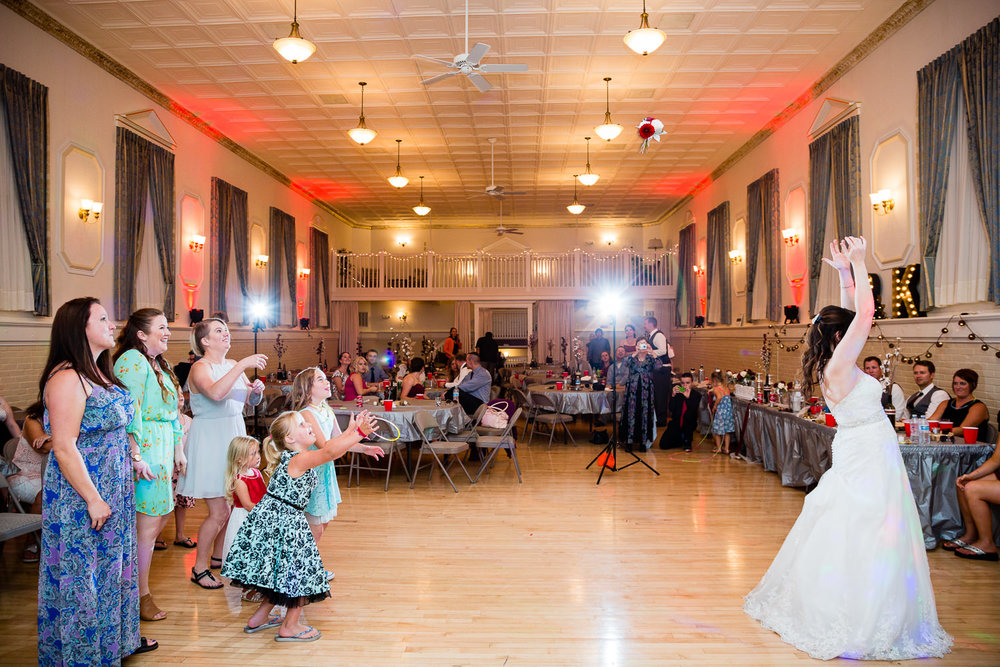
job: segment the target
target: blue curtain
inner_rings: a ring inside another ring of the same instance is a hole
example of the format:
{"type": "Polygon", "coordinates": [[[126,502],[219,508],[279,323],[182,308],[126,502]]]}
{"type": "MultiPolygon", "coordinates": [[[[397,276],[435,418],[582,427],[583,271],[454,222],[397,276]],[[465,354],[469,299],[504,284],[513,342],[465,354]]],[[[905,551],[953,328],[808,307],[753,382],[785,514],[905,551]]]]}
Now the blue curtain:
{"type": "Polygon", "coordinates": [[[695,225],[691,224],[680,230],[678,252],[678,267],[675,312],[675,325],[680,326],[693,326],[696,309],[696,278],[693,273],[693,267],[695,259],[695,225]]]}
{"type": "Polygon", "coordinates": [[[990,273],[988,281],[988,299],[1000,305],[1000,19],[995,19],[986,26],[965,40],[961,46],[961,69],[970,151],[970,164],[980,210],[986,227],[990,257],[990,273]]]}
{"type": "MultiPolygon", "coordinates": [[[[0,64],[0,102],[6,115],[6,127],[12,155],[13,173],[30,258],[34,308],[35,315],[49,316],[50,312],[50,293],[48,263],[48,88],[16,71],[0,64]]],[[[19,249],[4,249],[15,253],[19,249]]]]}
{"type": "Polygon", "coordinates": [[[955,47],[917,72],[918,90],[917,108],[918,116],[919,227],[922,264],[920,290],[927,308],[933,306],[936,260],[943,219],[951,147],[958,118],[958,97],[961,83],[960,66],[960,47],[955,47]]]}
{"type": "Polygon", "coordinates": [[[234,250],[238,278],[244,303],[244,323],[246,323],[247,278],[248,262],[248,197],[246,192],[219,178],[213,177],[211,182],[210,247],[212,251],[210,266],[210,279],[211,283],[210,304],[212,312],[226,312],[226,287],[228,272],[230,249],[234,250]]]}
{"type": "Polygon", "coordinates": [[[809,233],[809,282],[810,314],[815,314],[819,279],[823,263],[827,210],[829,202],[831,173],[830,144],[830,134],[826,133],[809,144],[809,233]]]}
{"type": "MultiPolygon", "coordinates": [[[[731,272],[728,254],[730,247],[729,203],[727,200],[708,212],[707,255],[707,291],[709,303],[711,302],[713,285],[718,281],[720,306],[719,323],[726,324],[731,324],[731,272]]],[[[711,311],[710,307],[707,312],[711,311]]]]}
{"type": "Polygon", "coordinates": [[[133,132],[118,126],[116,133],[116,173],[114,283],[113,287],[115,319],[126,320],[135,309],[135,286],[144,230],[143,223],[149,178],[149,155],[152,144],[133,132]]]}
{"type": "Polygon", "coordinates": [[[154,231],[161,271],[165,287],[164,303],[163,310],[169,322],[175,320],[175,249],[174,184],[174,154],[164,148],[151,144],[149,158],[149,191],[152,204],[154,231]]]}
{"type": "Polygon", "coordinates": [[[753,316],[753,294],[756,289],[767,289],[766,318],[771,321],[778,321],[782,320],[781,296],[782,274],[780,250],[780,199],[778,169],[773,169],[747,186],[747,192],[747,295],[746,321],[751,321],[753,316]],[[767,284],[763,286],[756,285],[756,273],[762,251],[767,284]]]}

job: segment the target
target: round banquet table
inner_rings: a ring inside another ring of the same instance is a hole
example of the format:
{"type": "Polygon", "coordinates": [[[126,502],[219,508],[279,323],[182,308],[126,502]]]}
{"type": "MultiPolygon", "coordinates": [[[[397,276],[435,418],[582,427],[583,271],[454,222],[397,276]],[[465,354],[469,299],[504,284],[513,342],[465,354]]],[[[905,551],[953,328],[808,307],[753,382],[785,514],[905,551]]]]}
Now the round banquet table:
{"type": "MultiPolygon", "coordinates": [[[[408,405],[404,406],[396,402],[391,411],[385,411],[383,402],[379,401],[376,406],[371,399],[367,399],[362,407],[380,419],[384,419],[400,429],[400,441],[407,442],[421,441],[420,433],[414,424],[416,411],[430,411],[445,433],[458,434],[469,420],[459,403],[445,403],[438,407],[433,399],[406,399],[408,405]]],[[[339,418],[342,428],[351,414],[359,411],[354,401],[328,401],[331,407],[339,418]]],[[[385,425],[380,425],[380,429],[386,429],[385,425]]],[[[379,438],[374,438],[376,445],[379,438]]]]}
{"type": "MultiPolygon", "coordinates": [[[[612,391],[593,391],[589,389],[571,390],[572,389],[557,390],[553,387],[532,385],[528,392],[529,402],[534,394],[543,394],[552,401],[559,413],[564,414],[612,414],[612,391]]],[[[618,390],[617,407],[620,412],[624,407],[624,390],[618,390]]]]}

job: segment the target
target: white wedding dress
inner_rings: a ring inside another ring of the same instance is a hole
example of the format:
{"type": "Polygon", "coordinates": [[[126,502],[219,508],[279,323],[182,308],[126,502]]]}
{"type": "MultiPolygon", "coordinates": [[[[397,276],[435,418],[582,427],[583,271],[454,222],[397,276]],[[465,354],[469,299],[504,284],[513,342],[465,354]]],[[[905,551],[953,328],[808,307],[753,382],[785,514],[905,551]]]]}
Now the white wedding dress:
{"type": "Polygon", "coordinates": [[[950,651],[952,639],[939,624],[920,523],[894,432],[881,407],[882,384],[866,374],[859,381],[837,405],[829,402],[839,427],[832,444],[832,465],[805,499],[802,511],[766,574],[745,600],[744,611],[790,644],[818,659],[839,658],[893,660],[942,656],[950,651]]]}

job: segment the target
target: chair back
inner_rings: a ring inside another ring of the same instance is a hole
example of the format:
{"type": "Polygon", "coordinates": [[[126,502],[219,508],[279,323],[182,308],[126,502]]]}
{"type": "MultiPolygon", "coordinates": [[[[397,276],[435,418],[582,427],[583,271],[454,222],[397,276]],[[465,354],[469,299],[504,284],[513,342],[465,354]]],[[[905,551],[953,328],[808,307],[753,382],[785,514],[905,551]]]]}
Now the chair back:
{"type": "Polygon", "coordinates": [[[472,422],[472,428],[474,429],[480,425],[483,416],[488,408],[488,403],[484,403],[477,407],[471,418],[472,422]]]}
{"type": "Polygon", "coordinates": [[[427,430],[432,430],[433,437],[433,429],[438,431],[442,439],[446,440],[440,425],[434,416],[430,411],[420,410],[414,414],[414,422],[421,437],[424,444],[429,444],[434,438],[427,435],[427,430]]]}
{"type": "Polygon", "coordinates": [[[523,407],[529,403],[528,399],[525,393],[520,389],[515,388],[511,390],[511,394],[514,401],[515,407],[523,407]]]}
{"type": "Polygon", "coordinates": [[[271,398],[268,403],[264,415],[267,416],[275,416],[283,409],[288,397],[283,394],[279,394],[271,398]]]}
{"type": "MultiPolygon", "coordinates": [[[[501,441],[503,441],[510,437],[512,431],[520,417],[522,413],[522,408],[517,408],[512,416],[508,422],[507,426],[504,430],[501,436],[501,441]]],[[[513,438],[511,438],[511,439],[513,443],[513,438]]]]}
{"type": "Polygon", "coordinates": [[[555,405],[548,396],[541,392],[537,392],[530,395],[530,399],[533,406],[544,411],[556,412],[557,410],[555,405]]]}
{"type": "Polygon", "coordinates": [[[491,400],[497,399],[500,395],[501,391],[501,387],[497,385],[492,385],[491,387],[490,394],[491,400]]]}
{"type": "Polygon", "coordinates": [[[2,453],[3,458],[8,462],[12,460],[20,440],[20,438],[15,438],[11,437],[4,445],[2,453]]]}

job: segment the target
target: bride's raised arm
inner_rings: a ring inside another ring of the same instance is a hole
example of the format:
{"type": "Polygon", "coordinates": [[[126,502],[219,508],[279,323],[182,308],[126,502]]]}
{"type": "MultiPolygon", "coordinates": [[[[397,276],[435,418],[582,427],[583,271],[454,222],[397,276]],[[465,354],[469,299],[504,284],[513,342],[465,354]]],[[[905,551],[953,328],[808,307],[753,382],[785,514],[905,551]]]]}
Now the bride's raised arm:
{"type": "MultiPolygon", "coordinates": [[[[874,316],[874,302],[870,284],[867,279],[866,258],[867,242],[861,237],[847,237],[841,243],[842,255],[848,259],[855,275],[863,278],[853,288],[853,303],[844,307],[854,306],[855,316],[833,353],[824,371],[828,383],[845,383],[840,386],[851,386],[855,380],[854,376],[858,374],[857,361],[869,336],[874,316]]],[[[834,262],[828,262],[835,266],[834,262]]]]}

